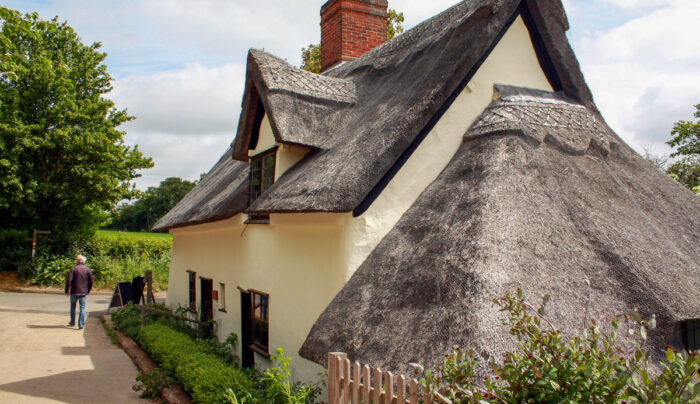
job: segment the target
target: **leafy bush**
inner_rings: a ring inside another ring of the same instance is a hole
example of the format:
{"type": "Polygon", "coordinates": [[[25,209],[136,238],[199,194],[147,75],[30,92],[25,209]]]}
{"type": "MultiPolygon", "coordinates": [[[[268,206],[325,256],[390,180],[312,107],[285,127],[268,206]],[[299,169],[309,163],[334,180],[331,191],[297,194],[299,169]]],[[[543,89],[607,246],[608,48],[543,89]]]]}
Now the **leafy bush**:
{"type": "Polygon", "coordinates": [[[137,337],[139,344],[158,362],[167,373],[172,375],[185,390],[190,393],[196,403],[220,403],[225,402],[226,389],[230,388],[237,396],[256,396],[253,383],[244,372],[233,366],[224,364],[216,356],[206,352],[202,347],[186,335],[159,323],[155,323],[140,328],[137,337]]]}
{"type": "Polygon", "coordinates": [[[164,238],[102,237],[97,236],[92,238],[77,241],[65,255],[48,255],[41,250],[34,261],[24,261],[19,264],[19,274],[22,278],[31,280],[32,284],[47,286],[59,286],[63,284],[66,275],[72,265],[77,254],[84,254],[88,259],[87,264],[93,272],[95,288],[112,288],[120,281],[129,281],[136,276],[143,276],[148,269],[153,273],[154,289],[167,290],[170,260],[171,239],[164,238]]]}
{"type": "MultiPolygon", "coordinates": [[[[113,311],[111,315],[114,328],[120,331],[132,339],[136,339],[141,325],[141,315],[140,310],[132,304],[128,304],[128,305],[113,311]]],[[[147,321],[149,316],[152,313],[147,313],[147,321]]]]}
{"type": "Polygon", "coordinates": [[[0,271],[7,270],[13,270],[18,269],[18,265],[29,260],[31,251],[31,244],[23,239],[28,235],[24,232],[19,230],[9,229],[0,229],[0,271]]]}
{"type": "Polygon", "coordinates": [[[293,384],[290,381],[290,373],[289,366],[291,358],[285,356],[282,349],[279,347],[271,357],[275,366],[266,369],[262,377],[264,389],[264,396],[265,402],[272,404],[302,404],[313,403],[316,396],[320,394],[320,387],[307,385],[297,382],[293,384]]]}
{"type": "Polygon", "coordinates": [[[169,376],[160,368],[155,368],[150,371],[139,375],[136,378],[137,384],[131,387],[136,392],[142,391],[141,397],[153,399],[159,396],[162,389],[173,384],[173,379],[169,376]]]}
{"type": "Polygon", "coordinates": [[[437,377],[429,371],[425,371],[420,381],[430,392],[438,390],[454,402],[507,402],[528,403],[551,402],[567,403],[584,402],[615,402],[627,400],[631,402],[700,402],[700,358],[694,353],[676,352],[667,347],[662,373],[655,378],[651,377],[648,365],[650,354],[644,347],[647,329],[655,327],[655,318],[643,322],[637,312],[627,316],[611,318],[611,332],[604,332],[593,320],[582,337],[564,338],[543,315],[549,296],[545,296],[539,309],[535,310],[524,300],[519,289],[515,295],[509,294],[493,302],[510,315],[504,322],[518,342],[518,350],[505,353],[503,364],[498,365],[492,359],[488,362],[494,373],[491,379],[477,376],[478,359],[471,350],[466,352],[457,349],[446,357],[437,377]],[[618,341],[621,320],[631,322],[626,341],[618,341]],[[632,347],[627,352],[623,347],[632,347]]]}

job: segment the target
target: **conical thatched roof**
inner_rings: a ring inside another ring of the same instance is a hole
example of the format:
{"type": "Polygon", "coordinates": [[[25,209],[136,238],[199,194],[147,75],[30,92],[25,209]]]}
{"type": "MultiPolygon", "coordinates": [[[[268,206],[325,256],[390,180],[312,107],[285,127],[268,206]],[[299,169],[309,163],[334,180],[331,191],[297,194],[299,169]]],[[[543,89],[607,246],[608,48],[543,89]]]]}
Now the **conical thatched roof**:
{"type": "Polygon", "coordinates": [[[407,371],[408,362],[419,362],[434,368],[455,345],[497,354],[514,345],[491,300],[522,287],[526,299],[536,302],[546,293],[553,297],[547,309],[551,319],[565,333],[580,332],[589,291],[584,279],[590,279],[590,313],[628,313],[637,307],[645,317],[655,313],[659,326],[649,337],[653,348],[679,342],[680,321],[700,316],[700,199],[624,145],[592,112],[558,95],[501,86],[500,95],[465,134],[464,143],[440,176],[429,186],[349,280],[314,325],[299,354],[324,365],[328,351],[346,351],[350,357],[388,370],[407,371]]]}

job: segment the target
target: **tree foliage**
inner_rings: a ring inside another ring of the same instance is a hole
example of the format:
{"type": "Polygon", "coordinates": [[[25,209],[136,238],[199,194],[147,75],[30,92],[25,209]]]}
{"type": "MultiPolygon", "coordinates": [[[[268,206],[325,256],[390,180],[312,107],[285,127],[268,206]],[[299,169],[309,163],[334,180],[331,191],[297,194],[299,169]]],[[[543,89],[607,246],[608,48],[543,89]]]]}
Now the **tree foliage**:
{"type": "Polygon", "coordinates": [[[0,7],[0,215],[3,227],[21,229],[39,228],[53,231],[52,238],[60,238],[89,233],[106,220],[106,213],[117,201],[132,196],[134,191],[130,181],[138,177],[137,170],[151,167],[153,162],[134,147],[125,146],[123,138],[124,132],[117,130],[118,126],[132,119],[125,110],[117,110],[112,101],[102,97],[111,90],[111,78],[103,62],[107,54],[99,51],[100,43],[85,45],[71,27],[55,18],[50,21],[41,20],[36,13],[23,15],[11,9],[0,7]]]}
{"type": "MultiPolygon", "coordinates": [[[[666,172],[670,175],[700,196],[700,120],[695,122],[682,120],[675,123],[671,132],[672,138],[666,143],[677,149],[670,155],[673,157],[681,157],[680,159],[669,166],[666,172]]],[[[694,116],[700,119],[700,104],[696,104],[694,116]]]]}
{"type": "MultiPolygon", "coordinates": [[[[309,46],[301,49],[301,53],[302,63],[300,68],[315,73],[321,73],[321,44],[309,44],[309,46]]],[[[386,28],[387,34],[387,41],[404,32],[403,24],[404,20],[403,12],[398,12],[392,9],[388,9],[387,22],[386,28]]]]}
{"type": "Polygon", "coordinates": [[[158,187],[149,187],[146,191],[142,193],[134,203],[121,205],[112,214],[112,222],[108,227],[114,229],[121,230],[126,229],[130,231],[147,231],[164,215],[171,209],[189,192],[196,186],[197,181],[192,182],[176,177],[169,177],[162,181],[158,187]]]}

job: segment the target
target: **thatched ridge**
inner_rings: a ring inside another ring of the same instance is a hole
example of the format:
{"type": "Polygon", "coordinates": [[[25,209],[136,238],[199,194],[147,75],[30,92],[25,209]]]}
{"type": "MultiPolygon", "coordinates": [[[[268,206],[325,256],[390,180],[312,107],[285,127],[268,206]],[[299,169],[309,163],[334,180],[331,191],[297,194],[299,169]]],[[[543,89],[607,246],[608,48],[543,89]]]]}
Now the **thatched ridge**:
{"type": "Polygon", "coordinates": [[[490,300],[521,287],[526,297],[537,302],[544,293],[553,296],[547,312],[564,333],[581,332],[584,306],[596,317],[630,312],[637,307],[645,317],[655,313],[659,326],[650,336],[651,349],[658,353],[665,343],[680,345],[680,321],[700,317],[700,199],[635,153],[604,126],[595,115],[579,105],[501,97],[492,104],[465,135],[465,142],[439,177],[429,186],[349,280],[314,325],[299,354],[324,365],[328,351],[348,352],[349,357],[387,369],[406,372],[409,362],[419,362],[434,368],[455,345],[498,356],[514,344],[490,300]]]}
{"type": "MultiPolygon", "coordinates": [[[[251,50],[248,59],[245,90],[237,135],[232,144],[234,158],[246,161],[251,134],[265,109],[277,141],[306,146],[312,151],[285,174],[246,211],[250,213],[327,211],[332,212],[351,211],[370,204],[404,159],[435,123],[472,76],[516,16],[522,15],[529,27],[542,64],[554,88],[595,111],[593,101],[565,35],[568,25],[563,8],[558,0],[543,1],[525,0],[472,0],[461,2],[358,58],[320,75],[308,73],[262,51],[251,50]]],[[[158,223],[158,229],[196,223],[181,220],[158,223]]],[[[179,218],[191,216],[199,221],[201,215],[180,210],[179,218]]],[[[228,215],[240,212],[229,206],[224,209],[228,215]]],[[[210,213],[208,221],[223,215],[210,213]]]]}

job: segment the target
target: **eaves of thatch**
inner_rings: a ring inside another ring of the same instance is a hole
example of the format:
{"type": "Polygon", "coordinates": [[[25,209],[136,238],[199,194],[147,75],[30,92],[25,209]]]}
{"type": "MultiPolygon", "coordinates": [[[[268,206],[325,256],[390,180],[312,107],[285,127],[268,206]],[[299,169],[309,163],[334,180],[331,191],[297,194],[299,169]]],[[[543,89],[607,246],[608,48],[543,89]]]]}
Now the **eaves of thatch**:
{"type": "Polygon", "coordinates": [[[248,190],[249,164],[231,159],[231,151],[229,148],[197,186],[191,191],[173,208],[154,225],[152,230],[156,231],[226,219],[231,217],[245,209],[248,202],[248,190]]]}
{"type": "Polygon", "coordinates": [[[567,336],[583,331],[586,315],[605,325],[613,315],[639,310],[645,317],[656,315],[658,327],[650,333],[649,346],[656,357],[669,342],[680,348],[681,321],[700,317],[700,199],[652,165],[619,140],[593,112],[561,95],[499,86],[500,97],[489,106],[466,133],[461,147],[441,174],[414,203],[340,291],[315,323],[300,351],[301,356],[324,365],[328,351],[346,351],[350,358],[394,371],[408,372],[409,362],[418,362],[434,369],[455,346],[486,352],[498,359],[506,349],[515,349],[514,341],[501,321],[504,317],[490,301],[520,287],[525,297],[536,304],[545,293],[552,296],[546,315],[567,336]]]}
{"type": "MultiPolygon", "coordinates": [[[[282,176],[249,207],[217,205],[219,211],[211,210],[203,216],[198,205],[185,202],[178,207],[177,221],[170,214],[157,224],[157,230],[229,217],[244,210],[249,213],[294,212],[352,212],[358,216],[371,204],[467,84],[514,19],[521,14],[529,28],[541,64],[553,87],[593,110],[595,106],[565,35],[569,25],[560,1],[508,0],[463,1],[356,59],[320,75],[308,73],[262,51],[251,50],[248,57],[245,89],[237,134],[232,144],[232,158],[246,162],[264,113],[268,116],[275,137],[278,142],[307,146],[311,152],[282,176]]],[[[220,200],[240,201],[236,196],[207,194],[220,200]]],[[[192,192],[199,198],[203,194],[198,185],[192,192]]],[[[209,173],[208,177],[226,174],[224,170],[209,173]]],[[[224,178],[211,178],[212,182],[223,183],[224,178]]],[[[241,182],[229,186],[238,190],[241,182]]]]}

